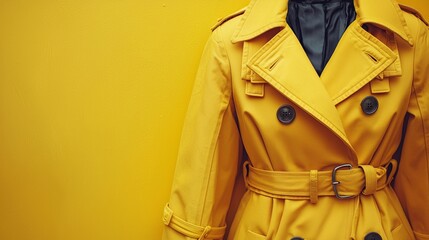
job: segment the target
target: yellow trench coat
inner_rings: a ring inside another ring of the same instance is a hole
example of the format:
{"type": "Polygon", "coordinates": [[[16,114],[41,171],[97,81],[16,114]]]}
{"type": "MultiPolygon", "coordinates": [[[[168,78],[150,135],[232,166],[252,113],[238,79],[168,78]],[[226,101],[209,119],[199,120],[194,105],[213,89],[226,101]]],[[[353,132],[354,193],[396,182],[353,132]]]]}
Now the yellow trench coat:
{"type": "Polygon", "coordinates": [[[262,240],[310,239],[314,240],[373,239],[393,240],[429,239],[429,35],[427,25],[416,12],[391,0],[354,0],[357,18],[347,29],[320,77],[316,73],[299,42],[285,20],[288,4],[286,0],[252,0],[247,8],[223,19],[216,25],[204,51],[193,91],[183,132],[171,197],[164,211],[164,240],[206,239],[262,240]]]}

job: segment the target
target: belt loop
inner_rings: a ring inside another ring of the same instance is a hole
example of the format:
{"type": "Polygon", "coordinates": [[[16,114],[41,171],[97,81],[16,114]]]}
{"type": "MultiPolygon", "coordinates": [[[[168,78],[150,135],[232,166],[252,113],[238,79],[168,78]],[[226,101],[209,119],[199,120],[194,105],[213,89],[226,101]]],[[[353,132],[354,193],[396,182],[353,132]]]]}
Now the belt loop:
{"type": "Polygon", "coordinates": [[[395,176],[397,170],[398,164],[397,160],[393,159],[386,165],[386,169],[387,168],[390,166],[388,165],[392,166],[390,172],[386,181],[386,185],[392,184],[391,183],[393,180],[395,176]]]}
{"type": "Polygon", "coordinates": [[[198,240],[205,240],[207,237],[211,229],[211,227],[209,226],[207,226],[205,227],[203,232],[198,240]]]}
{"type": "Polygon", "coordinates": [[[250,162],[249,161],[245,161],[243,165],[243,170],[242,168],[243,173],[242,171],[243,176],[246,189],[248,188],[248,184],[247,180],[249,173],[250,170],[249,169],[250,162]]]}
{"type": "Polygon", "coordinates": [[[312,204],[316,204],[318,201],[318,171],[316,170],[311,170],[310,173],[310,201],[312,204]]]}
{"type": "Polygon", "coordinates": [[[363,195],[370,195],[375,193],[377,189],[377,173],[375,168],[371,165],[360,165],[359,167],[363,170],[365,177],[365,187],[362,192],[363,195]]]}
{"type": "Polygon", "coordinates": [[[170,223],[173,216],[173,211],[169,208],[169,204],[167,203],[164,208],[163,219],[163,223],[168,226],[170,223]]]}

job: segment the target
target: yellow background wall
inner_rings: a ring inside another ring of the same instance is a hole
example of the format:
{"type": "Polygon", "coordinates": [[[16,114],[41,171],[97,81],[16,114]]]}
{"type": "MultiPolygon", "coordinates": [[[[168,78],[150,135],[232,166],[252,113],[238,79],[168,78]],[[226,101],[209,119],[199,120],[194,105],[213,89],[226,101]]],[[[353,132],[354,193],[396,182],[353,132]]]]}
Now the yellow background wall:
{"type": "MultiPolygon", "coordinates": [[[[156,1],[140,0],[42,0],[36,1],[0,0],[0,240],[105,240],[160,239],[162,227],[161,218],[163,206],[168,199],[182,124],[199,58],[211,26],[217,19],[246,5],[248,0],[189,0],[185,1],[173,0],[156,1]]],[[[402,0],[410,5],[416,6],[429,18],[429,3],[425,1],[402,0]]]]}

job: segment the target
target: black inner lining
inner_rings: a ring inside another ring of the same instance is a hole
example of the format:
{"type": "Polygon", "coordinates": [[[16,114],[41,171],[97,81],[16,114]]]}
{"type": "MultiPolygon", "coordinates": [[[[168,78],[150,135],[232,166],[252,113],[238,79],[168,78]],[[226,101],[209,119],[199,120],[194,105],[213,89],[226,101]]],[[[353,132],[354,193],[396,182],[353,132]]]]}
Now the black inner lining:
{"type": "Polygon", "coordinates": [[[300,42],[316,71],[320,77],[323,70],[333,53],[341,37],[350,23],[354,21],[356,16],[353,0],[290,0],[286,20],[300,42]]]}

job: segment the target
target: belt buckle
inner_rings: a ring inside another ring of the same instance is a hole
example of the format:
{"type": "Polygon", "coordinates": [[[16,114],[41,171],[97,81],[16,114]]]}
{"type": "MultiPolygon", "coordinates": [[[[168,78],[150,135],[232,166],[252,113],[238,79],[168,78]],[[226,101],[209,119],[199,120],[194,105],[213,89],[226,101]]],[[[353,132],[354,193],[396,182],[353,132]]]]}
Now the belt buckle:
{"type": "Polygon", "coordinates": [[[336,178],[337,171],[341,169],[346,168],[349,170],[352,169],[353,166],[350,164],[343,164],[336,167],[332,170],[332,184],[333,190],[335,194],[336,198],[341,199],[349,199],[354,197],[356,196],[350,195],[340,195],[337,188],[338,186],[341,182],[337,181],[336,178]]]}

